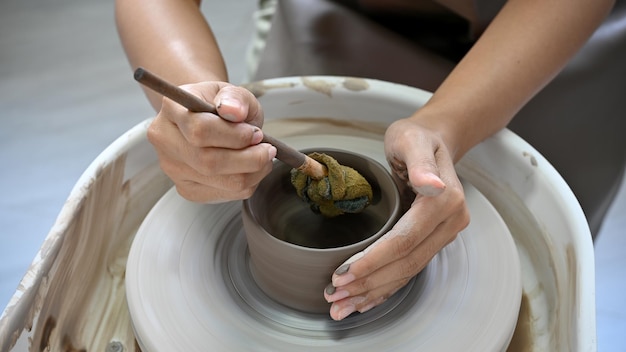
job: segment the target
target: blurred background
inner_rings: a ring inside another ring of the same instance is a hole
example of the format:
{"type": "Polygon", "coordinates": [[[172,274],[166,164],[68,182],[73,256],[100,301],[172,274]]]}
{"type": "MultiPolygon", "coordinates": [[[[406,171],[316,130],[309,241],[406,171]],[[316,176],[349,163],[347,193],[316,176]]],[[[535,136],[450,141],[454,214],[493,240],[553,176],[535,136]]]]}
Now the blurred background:
{"type": "MultiPolygon", "coordinates": [[[[4,310],[54,222],[73,186],[87,166],[112,142],[130,128],[155,114],[135,81],[120,44],[114,24],[113,1],[79,0],[1,0],[0,5],[0,309],[4,310]]],[[[626,189],[624,185],[595,244],[598,342],[599,351],[626,351],[623,335],[626,331],[626,202],[626,189]]],[[[245,52],[253,29],[253,16],[257,3],[253,0],[222,1],[205,0],[202,6],[207,19],[212,25],[228,65],[231,81],[236,84],[246,82],[245,52]]]]}

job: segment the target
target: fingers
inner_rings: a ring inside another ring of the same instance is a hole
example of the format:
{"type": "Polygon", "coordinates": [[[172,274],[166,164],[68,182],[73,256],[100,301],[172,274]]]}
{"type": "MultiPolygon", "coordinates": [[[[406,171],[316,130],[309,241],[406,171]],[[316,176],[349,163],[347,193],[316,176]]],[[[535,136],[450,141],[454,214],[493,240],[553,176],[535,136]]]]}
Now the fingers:
{"type": "Polygon", "coordinates": [[[263,135],[260,127],[263,122],[262,110],[256,98],[247,90],[221,82],[204,82],[181,87],[216,105],[219,115],[207,112],[198,113],[189,111],[175,102],[164,98],[161,110],[148,128],[148,138],[157,152],[162,170],[173,180],[180,195],[189,200],[200,202],[215,202],[248,198],[262,179],[271,171],[273,159],[276,155],[276,148],[269,144],[261,142],[263,135]]]}
{"type": "MultiPolygon", "coordinates": [[[[260,162],[258,168],[236,162],[232,163],[226,163],[228,170],[217,167],[214,171],[201,165],[202,174],[188,164],[173,158],[160,157],[160,167],[172,180],[176,184],[178,193],[183,197],[193,202],[220,202],[237,199],[246,199],[250,197],[261,180],[272,170],[271,162],[260,162]]],[[[263,161],[263,154],[266,154],[265,158],[269,160],[274,156],[263,151],[259,160],[263,161]]],[[[252,147],[265,149],[265,144],[252,147]]],[[[240,155],[235,155],[231,159],[238,159],[240,155]]],[[[208,153],[210,158],[216,153],[208,153]]],[[[225,151],[228,155],[234,152],[225,151]]]]}
{"type": "Polygon", "coordinates": [[[446,185],[440,176],[439,163],[449,157],[444,145],[423,132],[424,131],[411,120],[406,119],[397,121],[388,128],[385,137],[385,151],[392,170],[398,177],[409,185],[415,193],[425,196],[437,196],[445,190],[446,185]]]}
{"type": "Polygon", "coordinates": [[[253,194],[256,187],[256,183],[253,187],[246,188],[239,191],[235,191],[217,188],[208,185],[195,182],[188,180],[184,180],[175,183],[178,194],[189,201],[201,203],[215,204],[232,200],[241,199],[247,199],[253,194]]]}
{"type": "MultiPolygon", "coordinates": [[[[417,194],[424,196],[436,196],[440,194],[445,190],[446,186],[444,182],[440,177],[438,168],[434,161],[434,156],[425,158],[418,161],[410,161],[405,164],[397,154],[389,158],[389,163],[393,172],[413,190],[417,194]]],[[[415,150],[420,150],[420,147],[415,147],[415,150]]]]}
{"type": "MultiPolygon", "coordinates": [[[[332,282],[325,290],[324,295],[327,301],[333,303],[331,307],[331,317],[338,320],[343,319],[348,311],[361,311],[371,308],[383,302],[396,291],[402,287],[412,278],[425,268],[435,254],[455,239],[459,231],[466,226],[469,220],[467,210],[463,207],[445,221],[436,225],[430,224],[422,218],[422,212],[429,208],[425,203],[424,206],[414,205],[402,218],[393,230],[386,234],[364,251],[354,256],[336,270],[332,277],[332,282]]],[[[423,197],[415,202],[429,201],[434,198],[423,197]]]]}
{"type": "Polygon", "coordinates": [[[252,93],[245,89],[238,87],[228,86],[218,92],[215,98],[216,107],[220,116],[225,119],[232,122],[245,122],[257,126],[261,126],[263,122],[263,113],[260,105],[252,93]]]}
{"type": "MultiPolygon", "coordinates": [[[[227,120],[223,117],[210,113],[197,113],[191,112],[179,104],[164,97],[162,108],[154,122],[152,128],[158,128],[165,145],[172,143],[183,144],[188,144],[198,147],[208,147],[217,146],[225,148],[240,149],[260,142],[263,136],[261,129],[256,125],[251,124],[247,121],[262,122],[262,117],[257,116],[239,115],[248,113],[249,109],[243,101],[230,101],[231,106],[222,105],[217,111],[224,110],[229,111],[229,116],[232,121],[227,120]],[[180,140],[179,135],[184,138],[180,140]]],[[[194,91],[199,87],[194,86],[194,91]]],[[[258,108],[253,109],[258,112],[258,108]]]]}
{"type": "MultiPolygon", "coordinates": [[[[148,128],[148,139],[156,148],[161,161],[166,163],[183,162],[199,173],[205,175],[245,173],[254,172],[266,167],[268,162],[275,156],[275,148],[267,143],[259,144],[256,134],[250,134],[250,138],[246,137],[250,142],[236,141],[225,142],[221,145],[214,142],[199,145],[189,142],[180,131],[178,127],[159,115],[148,128]]],[[[260,136],[262,139],[262,133],[258,132],[260,136]]],[[[233,140],[236,139],[229,134],[233,140]]]]}
{"type": "Polygon", "coordinates": [[[335,301],[330,309],[330,316],[335,320],[341,320],[355,312],[364,313],[381,304],[387,301],[387,299],[408,283],[408,280],[400,280],[378,288],[369,292],[365,295],[358,295],[345,298],[339,301],[335,301]]]}
{"type": "Polygon", "coordinates": [[[263,122],[263,115],[261,106],[256,98],[251,92],[246,89],[223,82],[203,82],[180,87],[203,99],[214,104],[220,117],[224,120],[237,123],[244,122],[260,127],[263,122]]]}
{"type": "Polygon", "coordinates": [[[390,126],[385,137],[385,151],[394,172],[418,193],[410,207],[392,229],[362,252],[355,255],[338,268],[332,276],[331,283],[325,290],[324,295],[327,301],[332,303],[330,313],[332,318],[340,320],[352,312],[368,310],[384,301],[421,271],[440,250],[455,239],[457,235],[469,222],[469,215],[462,186],[456,174],[451,156],[437,135],[408,121],[401,121],[390,126]]]}

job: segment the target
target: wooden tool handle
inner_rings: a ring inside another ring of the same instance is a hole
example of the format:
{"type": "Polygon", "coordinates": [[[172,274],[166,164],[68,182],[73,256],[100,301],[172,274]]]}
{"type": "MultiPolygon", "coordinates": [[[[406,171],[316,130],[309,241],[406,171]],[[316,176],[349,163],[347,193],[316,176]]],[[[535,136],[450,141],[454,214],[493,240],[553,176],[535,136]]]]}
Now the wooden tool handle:
{"type": "MultiPolygon", "coordinates": [[[[208,112],[218,115],[216,107],[212,104],[207,102],[192,94],[170,83],[148,71],[140,67],[135,70],[134,75],[135,80],[168,98],[180,104],[193,112],[208,112]]],[[[326,176],[328,172],[326,167],[320,163],[299,151],[276,139],[264,133],[263,142],[269,143],[276,147],[277,151],[276,158],[284,162],[288,165],[299,170],[305,174],[315,179],[320,179],[326,176]]]]}

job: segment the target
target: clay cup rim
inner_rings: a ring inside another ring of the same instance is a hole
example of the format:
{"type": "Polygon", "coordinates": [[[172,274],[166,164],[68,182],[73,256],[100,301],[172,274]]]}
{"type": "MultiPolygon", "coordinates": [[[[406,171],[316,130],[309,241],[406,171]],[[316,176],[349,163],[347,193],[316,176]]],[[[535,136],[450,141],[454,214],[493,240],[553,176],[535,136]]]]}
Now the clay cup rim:
{"type": "MultiPolygon", "coordinates": [[[[388,216],[377,231],[359,241],[344,245],[334,247],[322,248],[311,247],[290,242],[275,236],[263,225],[263,221],[258,217],[258,213],[254,211],[253,207],[256,199],[259,195],[258,189],[250,198],[243,200],[242,211],[242,216],[255,225],[255,235],[262,235],[266,241],[269,241],[284,248],[289,248],[295,251],[302,251],[323,253],[342,252],[349,252],[363,247],[364,243],[372,242],[391,229],[400,216],[401,208],[401,204],[400,193],[396,182],[387,168],[377,161],[365,155],[352,151],[335,148],[323,147],[317,148],[309,148],[300,150],[306,154],[313,152],[319,152],[333,154],[333,156],[340,154],[349,155],[354,158],[358,158],[369,166],[369,170],[362,170],[355,168],[366,177],[373,186],[381,189],[385,188],[385,199],[377,199],[378,202],[385,201],[390,204],[388,216]],[[372,180],[372,173],[376,175],[375,180],[372,180]]],[[[280,161],[275,160],[272,173],[276,171],[278,167],[289,168],[280,161]]],[[[295,188],[292,195],[297,198],[295,188]]],[[[350,214],[339,216],[350,216],[350,214]]],[[[248,236],[248,229],[245,230],[248,236]]],[[[345,164],[347,167],[352,165],[345,164]]],[[[338,159],[343,166],[344,164],[338,159]]],[[[262,187],[263,183],[258,187],[262,187]]]]}

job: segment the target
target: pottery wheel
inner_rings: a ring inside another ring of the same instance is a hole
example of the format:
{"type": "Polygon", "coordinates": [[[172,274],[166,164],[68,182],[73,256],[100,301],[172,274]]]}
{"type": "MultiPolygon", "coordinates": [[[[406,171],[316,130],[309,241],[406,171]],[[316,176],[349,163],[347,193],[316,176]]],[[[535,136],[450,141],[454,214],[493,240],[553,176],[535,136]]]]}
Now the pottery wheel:
{"type": "MultiPolygon", "coordinates": [[[[471,184],[464,183],[466,197],[471,215],[471,223],[454,241],[440,252],[422,272],[404,288],[386,302],[364,314],[355,314],[339,322],[332,321],[327,314],[310,314],[291,309],[269,298],[258,287],[251,276],[247,246],[240,216],[241,201],[214,205],[195,204],[182,199],[173,188],[161,198],[143,222],[134,240],[127,263],[126,288],[129,309],[138,342],[143,351],[300,351],[362,351],[366,350],[423,351],[494,351],[506,349],[516,324],[522,291],[520,265],[515,244],[505,224],[491,205],[471,184]]],[[[357,137],[318,135],[283,139],[298,149],[320,146],[357,151],[386,165],[381,141],[357,137]]]]}

